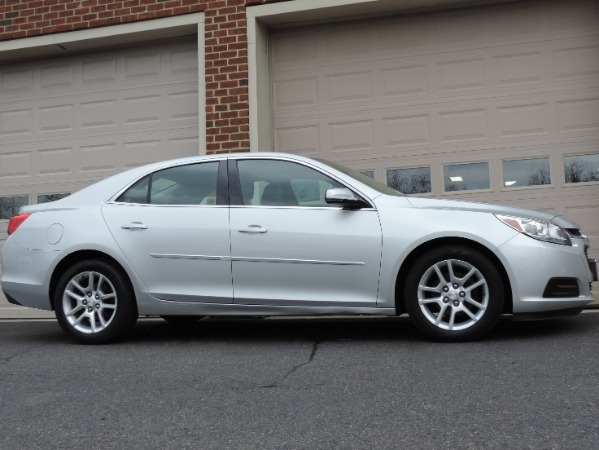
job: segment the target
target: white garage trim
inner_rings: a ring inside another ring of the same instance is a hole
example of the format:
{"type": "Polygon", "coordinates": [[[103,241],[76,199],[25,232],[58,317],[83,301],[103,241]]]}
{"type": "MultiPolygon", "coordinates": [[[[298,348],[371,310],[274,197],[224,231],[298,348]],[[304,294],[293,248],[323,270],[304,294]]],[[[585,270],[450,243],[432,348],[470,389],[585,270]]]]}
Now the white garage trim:
{"type": "Polygon", "coordinates": [[[455,4],[496,3],[496,0],[329,0],[325,3],[320,0],[303,0],[255,6],[247,8],[248,67],[250,139],[250,151],[273,150],[272,133],[272,115],[270,97],[270,74],[268,48],[268,26],[295,23],[317,22],[339,18],[381,14],[395,11],[419,9],[455,4]]]}
{"type": "Polygon", "coordinates": [[[111,26],[46,35],[0,42],[0,63],[4,64],[8,61],[54,56],[65,56],[72,52],[95,49],[116,45],[131,44],[148,40],[164,39],[188,35],[197,34],[198,54],[198,100],[199,104],[198,125],[198,133],[200,154],[205,154],[206,144],[206,117],[205,106],[206,100],[205,81],[205,41],[204,37],[205,21],[204,13],[190,14],[158,19],[111,26]]]}

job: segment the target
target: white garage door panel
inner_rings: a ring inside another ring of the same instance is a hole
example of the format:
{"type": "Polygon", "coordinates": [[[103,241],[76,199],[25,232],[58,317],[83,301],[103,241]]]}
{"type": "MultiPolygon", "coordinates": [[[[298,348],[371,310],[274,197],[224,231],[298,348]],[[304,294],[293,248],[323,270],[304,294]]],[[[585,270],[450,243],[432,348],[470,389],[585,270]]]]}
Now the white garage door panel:
{"type": "Polygon", "coordinates": [[[563,156],[599,153],[599,1],[524,1],[503,4],[273,31],[271,44],[274,149],[334,159],[360,170],[373,171],[376,178],[386,182],[388,169],[423,167],[430,169],[431,191],[430,195],[514,204],[552,211],[573,217],[591,237],[594,256],[599,258],[599,182],[565,184],[563,156]],[[543,157],[549,160],[551,184],[518,188],[504,187],[503,161],[543,157]],[[491,188],[475,191],[444,192],[444,164],[488,163],[491,188]]]}
{"type": "Polygon", "coordinates": [[[197,47],[194,39],[153,45],[151,49],[139,48],[121,49],[86,55],[20,64],[2,68],[0,74],[0,188],[3,193],[31,194],[31,201],[36,201],[35,195],[57,181],[71,181],[70,189],[76,189],[107,175],[131,166],[157,160],[199,153],[198,144],[197,47]]]}
{"type": "MultiPolygon", "coordinates": [[[[198,123],[198,59],[197,38],[147,43],[143,47],[119,48],[87,54],[0,66],[0,197],[27,196],[30,203],[37,203],[39,195],[72,192],[124,169],[153,161],[199,154],[198,123]]],[[[6,238],[6,220],[0,220],[0,247],[6,238]]]]}

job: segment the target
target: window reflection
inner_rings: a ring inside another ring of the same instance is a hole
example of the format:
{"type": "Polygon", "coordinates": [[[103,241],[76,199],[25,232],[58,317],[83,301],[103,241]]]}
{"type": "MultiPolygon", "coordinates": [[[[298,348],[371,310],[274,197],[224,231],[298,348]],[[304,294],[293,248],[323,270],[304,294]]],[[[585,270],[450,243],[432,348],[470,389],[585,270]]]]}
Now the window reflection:
{"type": "Polygon", "coordinates": [[[0,197],[0,219],[8,219],[14,215],[18,214],[21,207],[27,205],[29,201],[29,195],[23,195],[21,196],[10,196],[0,197]]]}
{"type": "Polygon", "coordinates": [[[564,156],[564,165],[565,179],[566,183],[574,183],[595,181],[599,181],[599,153],[597,154],[571,156],[564,156]]]}
{"type": "Polygon", "coordinates": [[[416,168],[411,168],[387,170],[387,184],[394,189],[405,194],[410,194],[427,193],[431,192],[431,174],[430,167],[418,167],[416,168]]]}
{"type": "Polygon", "coordinates": [[[490,189],[489,166],[486,161],[481,163],[457,164],[444,166],[444,188],[446,192],[466,190],[486,189],[490,189]]]}
{"type": "Polygon", "coordinates": [[[549,158],[534,158],[536,159],[518,160],[513,160],[503,161],[503,179],[504,187],[513,188],[518,187],[551,184],[550,165],[549,158]]]}
{"type": "Polygon", "coordinates": [[[46,194],[38,195],[37,202],[38,204],[50,202],[54,201],[59,200],[71,194],[69,193],[62,193],[58,194],[46,194]]]}

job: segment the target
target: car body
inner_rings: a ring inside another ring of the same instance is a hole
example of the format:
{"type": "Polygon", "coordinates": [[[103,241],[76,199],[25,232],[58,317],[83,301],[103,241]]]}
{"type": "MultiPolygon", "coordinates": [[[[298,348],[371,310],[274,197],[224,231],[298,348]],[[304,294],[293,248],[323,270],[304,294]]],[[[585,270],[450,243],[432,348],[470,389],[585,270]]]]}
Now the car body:
{"type": "Polygon", "coordinates": [[[245,153],[194,157],[149,164],[113,176],[58,201],[25,207],[9,223],[9,236],[2,252],[2,289],[11,303],[55,312],[61,325],[69,335],[82,342],[103,343],[123,338],[140,315],[158,315],[174,322],[190,321],[202,316],[230,315],[243,316],[357,314],[397,315],[407,311],[419,329],[436,340],[462,340],[479,338],[489,331],[503,312],[529,318],[574,314],[592,300],[591,283],[596,277],[596,264],[587,258],[588,242],[576,225],[563,218],[543,212],[494,205],[405,196],[388,187],[338,165],[295,155],[275,153],[245,153]]]}

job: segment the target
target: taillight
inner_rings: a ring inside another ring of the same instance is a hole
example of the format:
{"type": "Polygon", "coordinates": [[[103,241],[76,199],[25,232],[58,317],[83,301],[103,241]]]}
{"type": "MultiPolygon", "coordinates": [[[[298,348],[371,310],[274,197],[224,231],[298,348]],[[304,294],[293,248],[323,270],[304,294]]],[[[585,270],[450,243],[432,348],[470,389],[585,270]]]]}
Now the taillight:
{"type": "Polygon", "coordinates": [[[12,217],[9,220],[7,233],[10,235],[15,232],[20,225],[32,214],[30,213],[27,213],[23,214],[19,214],[12,217]]]}

